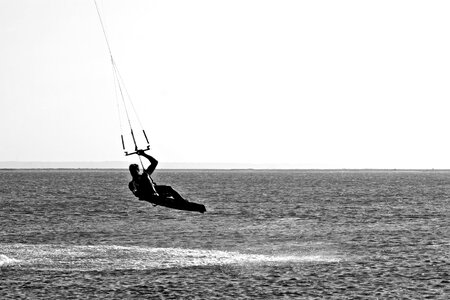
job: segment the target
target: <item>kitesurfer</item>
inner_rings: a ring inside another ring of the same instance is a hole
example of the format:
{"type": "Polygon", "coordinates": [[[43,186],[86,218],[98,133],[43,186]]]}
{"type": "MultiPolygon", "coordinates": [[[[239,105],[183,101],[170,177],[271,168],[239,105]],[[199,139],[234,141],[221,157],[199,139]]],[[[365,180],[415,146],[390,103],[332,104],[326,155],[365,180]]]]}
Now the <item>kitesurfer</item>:
{"type": "Polygon", "coordinates": [[[138,150],[137,154],[144,157],[148,159],[150,163],[149,167],[141,173],[140,172],[139,165],[135,164],[132,164],[128,167],[133,180],[129,184],[129,188],[133,193],[137,197],[141,200],[154,200],[168,197],[172,197],[177,200],[181,200],[186,201],[179,193],[175,191],[172,187],[163,185],[156,185],[154,181],[150,177],[153,172],[158,164],[158,162],[155,158],[151,156],[146,154],[143,150],[138,150]]]}

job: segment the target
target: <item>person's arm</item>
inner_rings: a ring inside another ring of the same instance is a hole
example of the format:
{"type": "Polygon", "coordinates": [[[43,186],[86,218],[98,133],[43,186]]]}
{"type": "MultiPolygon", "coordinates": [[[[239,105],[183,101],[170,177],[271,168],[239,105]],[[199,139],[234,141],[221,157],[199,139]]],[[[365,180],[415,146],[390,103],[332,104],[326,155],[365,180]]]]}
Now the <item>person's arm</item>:
{"type": "Polygon", "coordinates": [[[137,153],[137,154],[142,156],[148,159],[150,163],[149,167],[144,171],[149,175],[151,175],[154,171],[156,168],[158,164],[158,162],[155,158],[151,156],[146,154],[143,150],[139,150],[137,153]]]}

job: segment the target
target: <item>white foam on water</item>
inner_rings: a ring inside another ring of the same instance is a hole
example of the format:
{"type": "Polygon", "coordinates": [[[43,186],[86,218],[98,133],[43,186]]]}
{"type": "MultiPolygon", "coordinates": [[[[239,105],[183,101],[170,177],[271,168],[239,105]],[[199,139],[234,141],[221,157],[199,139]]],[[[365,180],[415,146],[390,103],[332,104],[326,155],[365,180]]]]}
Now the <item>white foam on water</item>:
{"type": "Polygon", "coordinates": [[[14,259],[2,254],[0,254],[0,268],[1,268],[13,265],[20,263],[20,260],[14,259]]]}
{"type": "MultiPolygon", "coordinates": [[[[16,256],[23,258],[22,265],[33,268],[45,269],[97,270],[114,269],[155,269],[178,268],[198,266],[231,265],[264,264],[306,263],[310,262],[319,263],[328,263],[341,261],[338,257],[330,255],[276,255],[248,254],[216,250],[172,248],[149,248],[133,246],[100,245],[94,246],[46,245],[9,244],[1,247],[3,252],[7,251],[16,256]]],[[[7,256],[3,255],[3,260],[7,260],[7,256]]]]}

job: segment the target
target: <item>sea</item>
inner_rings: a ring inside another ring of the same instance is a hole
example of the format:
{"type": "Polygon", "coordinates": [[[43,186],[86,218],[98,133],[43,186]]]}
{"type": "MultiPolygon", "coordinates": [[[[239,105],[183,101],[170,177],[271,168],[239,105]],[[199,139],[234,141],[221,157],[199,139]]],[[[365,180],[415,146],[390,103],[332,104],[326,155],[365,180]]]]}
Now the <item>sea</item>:
{"type": "Polygon", "coordinates": [[[207,213],[181,211],[153,205],[135,198],[128,189],[129,175],[126,170],[0,170],[0,299],[450,299],[450,171],[312,170],[157,170],[154,179],[157,183],[170,185],[189,200],[206,205],[207,213]]]}

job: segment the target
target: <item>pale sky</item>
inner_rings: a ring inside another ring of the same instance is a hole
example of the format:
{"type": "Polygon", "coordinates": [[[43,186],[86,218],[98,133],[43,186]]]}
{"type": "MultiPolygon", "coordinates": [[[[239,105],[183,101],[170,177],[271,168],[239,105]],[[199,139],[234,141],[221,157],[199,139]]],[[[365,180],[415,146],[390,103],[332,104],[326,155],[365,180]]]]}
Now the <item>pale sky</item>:
{"type": "MultiPolygon", "coordinates": [[[[356,168],[450,168],[449,110],[450,106],[450,1],[310,1],[256,0],[152,1],[98,0],[114,57],[151,143],[151,153],[161,162],[272,164],[311,167],[356,168]]],[[[134,161],[136,157],[124,157],[120,140],[120,131],[110,59],[93,0],[0,0],[0,161],[134,161]]]]}

